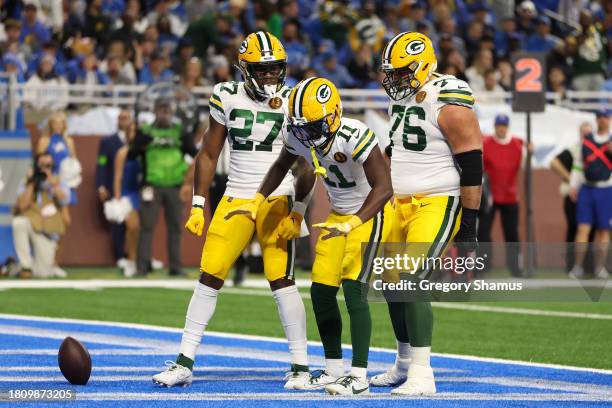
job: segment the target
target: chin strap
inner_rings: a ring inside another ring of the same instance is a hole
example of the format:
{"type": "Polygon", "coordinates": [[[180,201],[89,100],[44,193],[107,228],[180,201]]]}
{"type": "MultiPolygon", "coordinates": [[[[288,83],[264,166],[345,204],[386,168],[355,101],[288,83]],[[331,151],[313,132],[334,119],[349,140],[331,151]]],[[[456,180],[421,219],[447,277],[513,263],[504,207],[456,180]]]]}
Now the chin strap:
{"type": "Polygon", "coordinates": [[[327,176],[327,172],[325,168],[321,166],[320,166],[314,147],[310,147],[310,150],[313,161],[315,175],[318,175],[324,178],[327,176]]]}

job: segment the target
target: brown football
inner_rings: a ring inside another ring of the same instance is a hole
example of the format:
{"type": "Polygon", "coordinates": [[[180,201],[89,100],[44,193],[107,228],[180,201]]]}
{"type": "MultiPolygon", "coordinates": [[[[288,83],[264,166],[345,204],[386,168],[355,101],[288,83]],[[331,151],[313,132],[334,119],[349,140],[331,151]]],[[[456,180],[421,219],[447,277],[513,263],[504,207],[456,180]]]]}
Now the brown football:
{"type": "Polygon", "coordinates": [[[86,348],[77,340],[72,337],[66,337],[61,344],[58,354],[58,363],[61,371],[64,376],[71,384],[78,385],[86,385],[90,377],[92,367],[91,358],[86,348]]]}

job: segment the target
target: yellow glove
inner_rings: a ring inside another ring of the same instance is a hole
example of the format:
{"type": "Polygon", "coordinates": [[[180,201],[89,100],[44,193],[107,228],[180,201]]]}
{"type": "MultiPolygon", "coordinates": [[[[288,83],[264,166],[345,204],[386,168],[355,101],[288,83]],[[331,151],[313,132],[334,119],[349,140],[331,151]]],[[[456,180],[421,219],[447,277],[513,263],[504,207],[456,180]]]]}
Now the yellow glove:
{"type": "Polygon", "coordinates": [[[190,232],[195,235],[200,236],[202,235],[203,229],[205,222],[204,214],[203,213],[203,209],[198,207],[192,207],[189,218],[184,227],[190,232]]]}
{"type": "Polygon", "coordinates": [[[363,223],[363,222],[358,216],[354,215],[347,222],[341,223],[322,223],[314,224],[313,227],[322,228],[328,231],[329,233],[321,238],[322,240],[326,240],[337,236],[346,235],[351,231],[363,223]]]}
{"type": "Polygon", "coordinates": [[[266,198],[260,193],[256,193],[255,198],[231,211],[223,218],[228,221],[231,218],[236,215],[245,215],[251,219],[251,220],[255,221],[257,212],[259,207],[266,198]]]}
{"type": "Polygon", "coordinates": [[[293,210],[288,216],[282,219],[277,228],[278,235],[281,239],[288,240],[299,238],[301,230],[301,223],[304,217],[299,213],[293,210]]]}

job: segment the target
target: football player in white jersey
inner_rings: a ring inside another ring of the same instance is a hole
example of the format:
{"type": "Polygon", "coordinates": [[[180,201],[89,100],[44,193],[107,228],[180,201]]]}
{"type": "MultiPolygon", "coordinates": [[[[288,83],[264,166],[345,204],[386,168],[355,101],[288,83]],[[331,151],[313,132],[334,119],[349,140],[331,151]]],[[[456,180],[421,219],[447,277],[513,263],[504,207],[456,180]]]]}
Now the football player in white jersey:
{"type": "MultiPolygon", "coordinates": [[[[313,225],[323,229],[316,245],[316,255],[312,272],[311,298],[325,354],[326,369],[312,374],[306,389],[325,389],[329,394],[352,395],[370,393],[366,377],[371,328],[369,306],[362,293],[369,279],[373,259],[376,255],[379,244],[390,229],[384,218],[392,213],[391,206],[387,204],[392,194],[389,170],[378,147],[377,138],[369,128],[360,121],[343,117],[340,96],[334,84],[327,79],[312,77],[302,81],[292,90],[289,99],[289,118],[290,130],[285,137],[285,146],[265,178],[257,194],[260,198],[255,202],[235,211],[253,218],[263,209],[258,205],[277,188],[291,167],[300,157],[307,160],[323,178],[332,206],[332,212],[324,223],[313,225]],[[341,338],[342,324],[336,296],[341,284],[349,314],[353,356],[351,372],[345,375],[342,359],[341,338]]],[[[285,229],[296,237],[299,233],[302,214],[293,214],[283,221],[289,227],[285,229]]],[[[316,181],[313,174],[312,185],[316,181]]]]}
{"type": "MultiPolygon", "coordinates": [[[[196,351],[202,339],[203,333],[214,313],[218,295],[231,266],[255,233],[262,248],[265,274],[278,307],[279,315],[288,340],[291,357],[291,368],[284,388],[291,389],[300,388],[309,378],[307,355],[306,320],[303,302],[294,283],[293,269],[294,261],[294,241],[280,238],[275,227],[292,211],[302,213],[306,206],[298,202],[292,204],[294,192],[293,175],[287,174],[267,200],[261,202],[260,210],[254,220],[243,217],[227,218],[228,213],[253,199],[259,185],[282,149],[283,141],[279,134],[285,127],[285,111],[290,89],[284,86],[286,63],[286,54],[280,41],[270,33],[260,31],[248,35],[239,49],[238,62],[244,81],[219,83],[214,88],[210,100],[210,124],[200,151],[195,160],[194,191],[191,213],[185,227],[194,235],[201,236],[204,228],[204,196],[210,185],[215,171],[216,163],[227,136],[230,149],[230,161],[227,188],[215,212],[207,232],[201,260],[200,277],[189,305],[179,355],[176,362],[168,365],[167,369],[153,377],[154,382],[164,386],[189,385],[192,380],[192,372],[196,351]]],[[[312,190],[304,190],[298,181],[295,194],[298,200],[305,198],[312,190]]]]}
{"type": "MultiPolygon", "coordinates": [[[[425,245],[428,258],[441,256],[452,239],[463,244],[468,251],[476,248],[476,223],[481,194],[482,168],[482,136],[473,107],[475,100],[468,85],[454,76],[435,74],[437,61],[431,40],[419,32],[405,32],[394,37],[383,50],[381,70],[386,74],[382,84],[392,101],[388,111],[392,121],[390,133],[391,172],[394,192],[394,217],[389,242],[420,243],[418,257],[425,245]]],[[[369,384],[377,386],[400,386],[392,390],[392,394],[409,395],[428,395],[436,392],[434,377],[430,362],[433,320],[430,302],[404,302],[396,300],[387,302],[398,346],[395,365],[387,372],[373,377],[369,384]]],[[[432,271],[420,270],[412,277],[427,278],[432,271]]]]}

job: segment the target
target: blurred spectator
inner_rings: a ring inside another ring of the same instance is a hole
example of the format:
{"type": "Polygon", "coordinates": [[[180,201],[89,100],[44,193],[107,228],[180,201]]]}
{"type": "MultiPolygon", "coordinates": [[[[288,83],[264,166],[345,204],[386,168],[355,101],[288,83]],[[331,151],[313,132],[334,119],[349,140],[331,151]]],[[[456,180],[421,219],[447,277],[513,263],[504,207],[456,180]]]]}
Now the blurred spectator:
{"type": "Polygon", "coordinates": [[[475,91],[479,91],[485,89],[485,80],[484,76],[487,71],[493,68],[493,55],[490,50],[482,49],[477,53],[471,66],[465,70],[465,74],[469,82],[471,88],[475,91]]]}
{"type": "MultiPolygon", "coordinates": [[[[580,142],[565,149],[552,160],[550,166],[553,171],[561,177],[562,181],[559,189],[560,193],[563,198],[563,208],[567,226],[566,239],[566,243],[573,243],[575,239],[577,227],[576,216],[576,192],[571,193],[570,180],[570,176],[573,166],[578,164],[580,157],[580,149],[583,141],[586,135],[592,134],[593,130],[590,122],[584,122],[580,125],[579,132],[580,142]]],[[[575,253],[573,249],[568,247],[566,254],[566,270],[569,272],[574,265],[575,253]]]]}
{"type": "Polygon", "coordinates": [[[138,17],[137,11],[131,11],[126,9],[126,11],[122,14],[121,19],[121,27],[112,32],[109,37],[109,41],[122,41],[125,45],[126,49],[133,46],[131,45],[140,40],[141,34],[136,30],[135,24],[137,23],[138,17]]]}
{"type": "Polygon", "coordinates": [[[138,82],[141,84],[152,85],[152,84],[172,80],[173,74],[171,70],[167,66],[167,57],[159,50],[155,50],[151,56],[150,62],[144,65],[139,74],[139,78],[138,82]]]}
{"type": "Polygon", "coordinates": [[[360,12],[360,16],[357,22],[351,29],[349,35],[349,40],[353,53],[359,53],[363,46],[368,46],[373,53],[379,53],[383,46],[383,41],[386,30],[383,22],[375,13],[376,9],[374,0],[367,0],[362,2],[360,12]]]}
{"type": "Polygon", "coordinates": [[[299,22],[293,19],[285,21],[283,28],[282,42],[287,54],[287,62],[292,72],[296,73],[301,72],[307,68],[310,63],[308,43],[308,39],[300,35],[300,29],[299,22]]]}
{"type": "Polygon", "coordinates": [[[85,15],[83,30],[82,32],[83,36],[90,37],[95,39],[97,46],[103,49],[106,45],[108,39],[111,32],[111,19],[103,13],[102,6],[102,0],[93,0],[89,1],[85,15]]]}
{"type": "Polygon", "coordinates": [[[349,73],[355,80],[355,86],[362,88],[366,88],[371,81],[375,79],[375,70],[373,54],[371,47],[366,44],[359,49],[349,63],[347,67],[349,73]]]}
{"type": "Polygon", "coordinates": [[[197,152],[191,135],[186,133],[181,123],[173,121],[175,102],[167,99],[157,99],[154,108],[155,119],[152,124],[143,126],[138,131],[133,146],[130,150],[130,158],[141,157],[144,173],[141,193],[140,214],[141,231],[139,237],[137,261],[138,275],[146,274],[150,266],[153,235],[158,219],[160,208],[164,207],[168,241],[168,254],[170,266],[169,275],[182,275],[181,264],[182,201],[191,195],[191,185],[183,184],[188,167],[183,156],[187,154],[193,157],[197,152]]]}
{"type": "Polygon", "coordinates": [[[452,17],[448,17],[450,18],[443,19],[440,24],[439,34],[440,36],[440,42],[448,40],[453,49],[455,49],[460,52],[463,57],[466,58],[467,54],[465,43],[461,37],[457,34],[456,29],[456,25],[455,21],[452,17]]]}
{"type": "Polygon", "coordinates": [[[53,41],[51,41],[45,44],[44,44],[40,52],[31,57],[27,69],[27,76],[29,77],[36,72],[40,62],[40,59],[46,55],[51,56],[55,61],[54,70],[57,75],[62,76],[66,75],[66,63],[65,58],[57,43],[53,41]]]}
{"type": "Polygon", "coordinates": [[[550,34],[551,28],[551,22],[549,17],[542,15],[537,18],[536,32],[527,37],[525,44],[525,51],[532,52],[542,52],[547,53],[555,49],[557,49],[563,46],[562,40],[550,34]]]}
{"type": "Polygon", "coordinates": [[[116,62],[120,66],[119,77],[131,84],[136,83],[136,71],[134,65],[130,59],[131,56],[135,57],[137,53],[131,54],[129,49],[123,41],[115,40],[109,43],[106,60],[102,61],[100,65],[100,70],[107,73],[107,74],[113,83],[118,78],[115,73],[109,71],[109,63],[112,58],[116,58],[120,61],[116,62]]]}
{"type": "MultiPolygon", "coordinates": [[[[256,28],[265,30],[279,38],[282,36],[282,18],[276,10],[276,1],[268,0],[260,0],[253,3],[254,10],[257,20],[264,22],[264,25],[256,28]]],[[[246,3],[244,0],[240,2],[246,3]]]]}
{"type": "Polygon", "coordinates": [[[511,91],[513,86],[513,69],[510,61],[506,59],[498,60],[498,66],[497,64],[499,75],[499,79],[498,81],[502,88],[507,91],[511,91]]]}
{"type": "MultiPolygon", "coordinates": [[[[113,135],[102,138],[99,145],[97,158],[96,177],[95,182],[99,201],[102,205],[108,200],[116,196],[114,188],[115,174],[115,159],[118,151],[128,143],[128,134],[132,125],[131,113],[127,110],[123,110],[119,112],[117,123],[117,132],[113,135]]],[[[113,246],[113,251],[116,262],[120,262],[121,258],[125,259],[125,228],[123,224],[111,223],[110,227],[113,246]]],[[[120,191],[118,196],[121,197],[120,191]]]]}
{"type": "Polygon", "coordinates": [[[494,35],[495,53],[496,51],[497,56],[504,56],[508,55],[510,50],[512,49],[511,45],[512,41],[517,41],[517,40],[522,42],[523,34],[517,32],[517,25],[514,17],[509,17],[501,20],[501,30],[497,30],[494,35]]]}
{"type": "Polygon", "coordinates": [[[210,59],[210,64],[211,71],[209,75],[212,83],[217,83],[222,82],[231,81],[232,79],[229,63],[227,59],[224,55],[216,55],[210,59]]]}
{"type": "Polygon", "coordinates": [[[349,2],[337,1],[326,1],[320,4],[319,16],[321,21],[321,36],[334,42],[335,47],[339,49],[347,45],[348,32],[358,18],[357,13],[349,2]]]}
{"type": "Polygon", "coordinates": [[[612,141],[612,133],[610,133],[610,118],[612,111],[606,107],[596,112],[597,126],[597,132],[585,135],[580,147],[580,156],[570,175],[570,183],[573,191],[578,189],[577,206],[577,215],[576,248],[575,263],[568,276],[579,279],[584,277],[584,271],[583,264],[591,230],[595,229],[593,244],[594,262],[594,274],[597,279],[609,279],[609,272],[605,266],[612,227],[612,172],[612,152],[610,148],[612,141]]]}
{"type": "Polygon", "coordinates": [[[25,84],[24,89],[24,103],[35,111],[50,110],[52,111],[65,109],[68,104],[68,93],[67,82],[64,78],[57,75],[54,70],[55,60],[53,56],[47,54],[41,58],[35,74],[31,76],[25,84]]]}
{"type": "Polygon", "coordinates": [[[179,40],[176,55],[172,64],[172,71],[176,73],[180,73],[184,72],[184,68],[195,55],[195,49],[192,40],[188,37],[184,37],[179,40]]]}
{"type": "Polygon", "coordinates": [[[564,97],[567,90],[567,81],[565,73],[561,66],[554,66],[550,68],[548,75],[548,82],[547,80],[548,91],[557,93],[562,97],[564,97]]]}
{"type": "Polygon", "coordinates": [[[168,0],[160,0],[155,3],[154,9],[149,12],[146,18],[150,26],[157,24],[162,17],[168,19],[169,31],[177,37],[181,37],[186,31],[186,26],[179,16],[171,12],[170,6],[175,3],[168,0]]]}
{"type": "Polygon", "coordinates": [[[47,43],[51,38],[51,31],[47,26],[38,19],[38,2],[34,0],[26,0],[24,3],[24,9],[19,40],[28,46],[33,50],[37,50],[41,48],[43,44],[47,43]]]}
{"type": "Polygon", "coordinates": [[[336,55],[331,53],[329,53],[323,56],[322,66],[319,69],[318,75],[326,78],[333,82],[338,88],[347,88],[355,86],[355,81],[345,66],[339,64],[336,55]]]}
{"type": "Polygon", "coordinates": [[[190,91],[195,87],[204,85],[202,73],[202,64],[200,60],[196,57],[192,57],[190,60],[184,67],[180,77],[180,84],[190,91]]]}
{"type": "Polygon", "coordinates": [[[590,2],[589,0],[559,0],[557,10],[552,10],[558,12],[568,23],[575,26],[579,25],[580,12],[588,7],[590,2]]]}
{"type": "Polygon", "coordinates": [[[591,13],[587,10],[583,10],[580,14],[580,29],[576,35],[567,38],[568,52],[573,58],[573,75],[572,86],[575,90],[584,91],[595,91],[600,90],[605,80],[605,76],[607,59],[606,39],[600,24],[594,24],[591,13]]]}
{"type": "Polygon", "coordinates": [[[172,32],[171,27],[170,18],[168,14],[164,14],[159,16],[156,26],[159,34],[158,40],[158,44],[161,50],[167,54],[172,54],[175,50],[179,42],[179,36],[172,32]]]}
{"type": "MultiPolygon", "coordinates": [[[[109,80],[107,75],[99,69],[97,57],[93,52],[91,54],[83,56],[72,61],[72,63],[68,70],[68,79],[70,83],[73,83],[85,85],[94,85],[107,84],[109,80]]],[[[92,91],[86,91],[87,94],[92,94],[92,91]]]]}
{"type": "Polygon", "coordinates": [[[52,171],[54,164],[52,156],[46,152],[35,157],[34,170],[29,170],[27,178],[18,189],[18,195],[14,210],[14,217],[12,221],[13,242],[21,268],[20,277],[27,278],[34,276],[42,278],[55,277],[65,277],[63,271],[54,267],[57,242],[64,233],[66,229],[61,213],[62,206],[66,205],[69,195],[68,189],[52,171]]]}
{"type": "Polygon", "coordinates": [[[534,30],[535,26],[535,19],[537,16],[537,10],[534,3],[530,0],[524,0],[517,8],[517,29],[525,35],[527,36],[532,34],[534,30]]]}
{"type": "Polygon", "coordinates": [[[105,62],[106,70],[106,75],[109,84],[116,85],[131,85],[135,83],[125,72],[122,60],[119,55],[110,54],[107,58],[105,62]]]}
{"type": "Polygon", "coordinates": [[[21,32],[21,21],[10,19],[5,22],[4,26],[6,35],[6,39],[2,42],[1,47],[2,55],[9,53],[17,57],[20,63],[21,69],[24,73],[26,68],[26,61],[30,55],[31,51],[27,45],[20,40],[21,32]]]}
{"type": "MultiPolygon", "coordinates": [[[[523,155],[523,141],[508,134],[509,118],[506,114],[498,114],[495,119],[495,131],[493,136],[486,136],[483,141],[483,157],[484,169],[488,177],[493,198],[493,206],[489,212],[481,211],[479,218],[478,237],[479,242],[491,243],[491,231],[496,211],[500,211],[504,239],[506,243],[510,243],[506,249],[506,262],[512,276],[517,277],[523,276],[519,264],[519,248],[517,243],[520,242],[518,229],[519,225],[519,210],[517,186],[517,174],[520,168],[523,155]]],[[[491,253],[487,259],[491,260],[491,253]]]]}
{"type": "Polygon", "coordinates": [[[483,92],[498,93],[504,92],[504,89],[499,85],[498,80],[498,73],[495,69],[491,68],[485,72],[484,81],[484,87],[483,92]]]}
{"type": "Polygon", "coordinates": [[[484,28],[483,24],[477,21],[473,21],[468,25],[465,36],[464,35],[466,49],[468,54],[468,61],[472,61],[475,57],[474,56],[480,49],[480,44],[484,36],[484,28]]]}

